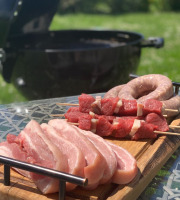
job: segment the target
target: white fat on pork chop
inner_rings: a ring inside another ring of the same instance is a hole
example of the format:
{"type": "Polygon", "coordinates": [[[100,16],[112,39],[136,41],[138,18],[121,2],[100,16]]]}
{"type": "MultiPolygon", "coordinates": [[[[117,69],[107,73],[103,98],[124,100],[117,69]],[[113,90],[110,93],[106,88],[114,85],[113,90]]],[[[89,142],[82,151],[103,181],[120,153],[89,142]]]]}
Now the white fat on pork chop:
{"type": "Polygon", "coordinates": [[[81,132],[76,129],[71,125],[68,124],[65,120],[57,119],[52,119],[54,120],[50,120],[48,124],[56,129],[61,136],[73,143],[82,151],[86,160],[87,165],[84,169],[84,174],[86,179],[87,177],[88,181],[88,186],[85,187],[88,189],[93,189],[97,187],[104,174],[104,167],[106,163],[104,158],[102,155],[88,139],[81,132]]]}
{"type": "MultiPolygon", "coordinates": [[[[42,125],[41,123],[41,128],[42,128],[44,133],[52,143],[58,147],[60,151],[64,154],[68,162],[68,173],[71,174],[78,176],[84,177],[84,168],[86,164],[84,156],[80,149],[75,146],[72,142],[70,142],[62,137],[60,134],[58,134],[57,130],[51,126],[47,124],[43,123],[42,125]]],[[[69,191],[74,189],[77,185],[66,182],[66,190],[69,191]]]]}
{"type": "Polygon", "coordinates": [[[106,162],[105,166],[103,167],[105,168],[103,176],[100,182],[100,184],[104,184],[110,181],[114,173],[117,168],[117,161],[116,156],[114,152],[108,143],[101,137],[89,131],[85,131],[75,126],[76,130],[77,129],[84,134],[87,138],[88,139],[92,142],[97,149],[103,156],[106,162]]]}

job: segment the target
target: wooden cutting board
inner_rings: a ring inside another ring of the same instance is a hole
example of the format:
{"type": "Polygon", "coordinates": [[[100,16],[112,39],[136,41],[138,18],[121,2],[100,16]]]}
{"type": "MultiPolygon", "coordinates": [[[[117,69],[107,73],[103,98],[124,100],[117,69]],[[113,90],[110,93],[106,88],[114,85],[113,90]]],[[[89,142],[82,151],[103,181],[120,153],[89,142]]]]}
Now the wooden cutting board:
{"type": "MultiPolygon", "coordinates": [[[[104,199],[113,200],[134,200],[138,197],[151,181],[157,173],[174,152],[180,145],[180,136],[161,136],[157,138],[159,139],[153,140],[130,141],[128,140],[116,140],[112,138],[106,139],[126,149],[136,158],[139,170],[138,174],[135,178],[130,184],[126,185],[108,184],[99,186],[98,188],[92,191],[87,191],[79,187],[73,191],[66,193],[66,200],[82,199],[84,200],[88,199],[95,200],[106,200],[104,199]]],[[[42,195],[40,191],[36,187],[33,182],[26,178],[11,170],[11,186],[4,186],[3,181],[3,167],[1,164],[0,169],[0,199],[2,200],[6,199],[15,200],[19,199],[28,200],[40,200],[51,200],[58,199],[58,193],[47,195],[42,195]]],[[[174,120],[172,121],[171,125],[180,125],[180,115],[174,120]]],[[[180,130],[174,130],[177,132],[180,130]]]]}

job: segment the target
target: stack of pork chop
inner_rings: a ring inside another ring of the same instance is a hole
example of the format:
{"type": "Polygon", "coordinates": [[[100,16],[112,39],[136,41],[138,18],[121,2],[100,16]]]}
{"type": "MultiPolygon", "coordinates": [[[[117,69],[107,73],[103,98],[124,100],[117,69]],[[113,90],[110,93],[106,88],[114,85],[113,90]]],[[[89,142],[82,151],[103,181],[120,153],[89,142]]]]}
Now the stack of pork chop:
{"type": "MultiPolygon", "coordinates": [[[[125,184],[130,182],[136,175],[138,170],[136,161],[132,155],[124,149],[118,146],[108,142],[101,137],[92,133],[93,132],[82,130],[75,126],[68,124],[65,120],[57,119],[53,119],[47,124],[40,124],[33,120],[30,121],[18,136],[10,134],[7,135],[7,141],[0,143],[0,155],[6,156],[12,158],[22,161],[38,165],[56,170],[87,178],[88,180],[88,184],[87,189],[95,189],[98,185],[112,182],[119,184],[125,184]]],[[[14,169],[23,175],[33,180],[36,185],[44,194],[56,192],[59,190],[57,180],[55,179],[19,169],[14,169]]],[[[67,182],[66,189],[69,190],[74,190],[77,186],[67,182]]]]}

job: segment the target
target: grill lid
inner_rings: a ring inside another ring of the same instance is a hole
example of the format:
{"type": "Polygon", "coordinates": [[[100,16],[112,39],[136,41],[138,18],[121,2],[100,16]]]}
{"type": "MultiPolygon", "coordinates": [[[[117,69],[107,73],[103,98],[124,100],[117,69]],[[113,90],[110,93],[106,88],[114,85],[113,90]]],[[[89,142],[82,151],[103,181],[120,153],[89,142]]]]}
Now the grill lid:
{"type": "Polygon", "coordinates": [[[6,44],[9,37],[17,35],[32,32],[47,31],[58,6],[59,0],[1,0],[0,3],[0,48],[4,48],[6,44]]]}

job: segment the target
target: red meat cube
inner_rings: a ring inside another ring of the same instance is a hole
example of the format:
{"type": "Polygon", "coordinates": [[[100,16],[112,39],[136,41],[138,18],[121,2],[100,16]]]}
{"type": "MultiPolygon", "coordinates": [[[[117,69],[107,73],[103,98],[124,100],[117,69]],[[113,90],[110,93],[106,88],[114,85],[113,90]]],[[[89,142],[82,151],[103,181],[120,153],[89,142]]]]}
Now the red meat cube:
{"type": "Polygon", "coordinates": [[[108,115],[106,116],[110,115],[109,116],[114,114],[114,111],[116,107],[117,103],[119,100],[119,98],[117,97],[115,98],[105,98],[101,100],[101,111],[103,115],[108,115]]]}
{"type": "Polygon", "coordinates": [[[135,119],[134,117],[132,118],[128,117],[126,118],[122,117],[124,118],[119,118],[114,121],[116,121],[113,125],[114,130],[113,132],[113,136],[116,137],[121,138],[125,138],[129,137],[129,134],[131,130],[135,119]]]}
{"type": "Polygon", "coordinates": [[[152,139],[157,137],[157,134],[153,131],[157,130],[157,126],[153,125],[155,124],[150,124],[146,122],[142,121],[141,120],[141,125],[140,127],[132,138],[132,140],[136,140],[143,139],[152,138],[152,139]]]}
{"type": "Polygon", "coordinates": [[[149,99],[144,102],[143,115],[147,115],[149,113],[154,113],[161,114],[162,110],[162,104],[163,106],[162,102],[159,101],[154,99],[149,99]]]}
{"type": "Polygon", "coordinates": [[[133,116],[135,115],[136,117],[137,113],[137,101],[135,100],[130,100],[122,99],[122,101],[123,105],[120,107],[119,111],[119,115],[124,116],[133,116]]]}
{"type": "Polygon", "coordinates": [[[145,119],[146,122],[149,123],[153,124],[157,126],[157,129],[156,130],[165,132],[169,130],[169,127],[167,122],[165,118],[161,115],[159,115],[155,113],[151,113],[147,115],[145,119]]]}
{"type": "Polygon", "coordinates": [[[77,126],[81,129],[89,131],[91,130],[91,121],[92,117],[89,115],[83,115],[79,117],[79,126],[77,126]]]}
{"type": "Polygon", "coordinates": [[[79,110],[80,112],[89,113],[91,111],[92,111],[91,105],[95,100],[96,99],[92,96],[87,94],[82,93],[84,94],[82,94],[78,97],[79,103],[79,110]]]}
{"type": "Polygon", "coordinates": [[[106,117],[102,116],[101,115],[98,119],[96,127],[96,134],[102,136],[107,136],[112,134],[113,128],[112,124],[108,121],[106,117]]]}
{"type": "Polygon", "coordinates": [[[78,123],[79,122],[79,118],[82,117],[86,117],[90,114],[79,112],[81,111],[76,111],[72,112],[68,112],[64,114],[65,118],[69,121],[68,122],[78,123]]]}

